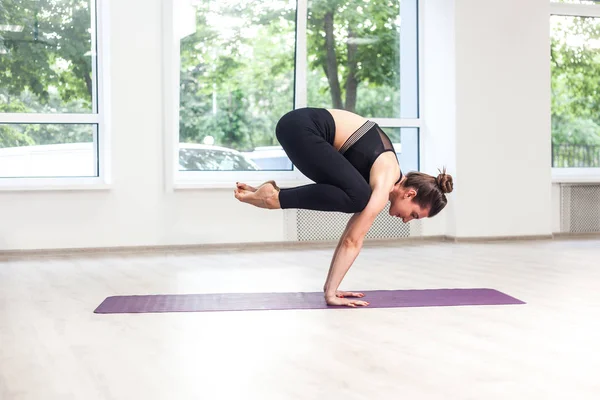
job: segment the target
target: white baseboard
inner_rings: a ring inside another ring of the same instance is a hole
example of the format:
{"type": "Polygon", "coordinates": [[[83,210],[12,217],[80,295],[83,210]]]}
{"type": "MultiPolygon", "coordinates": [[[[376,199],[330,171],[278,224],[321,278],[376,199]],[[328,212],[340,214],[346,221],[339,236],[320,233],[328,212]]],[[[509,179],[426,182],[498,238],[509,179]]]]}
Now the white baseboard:
{"type": "MultiPolygon", "coordinates": [[[[0,250],[0,260],[7,259],[41,257],[88,256],[98,256],[116,254],[146,254],[204,252],[210,253],[227,252],[239,252],[279,250],[318,249],[334,249],[338,241],[279,241],[277,242],[223,243],[207,244],[144,246],[104,247],[90,248],[31,249],[0,250]]],[[[538,240],[583,240],[587,239],[596,240],[600,239],[600,233],[581,234],[565,233],[556,233],[549,235],[474,237],[458,237],[446,235],[426,236],[420,236],[391,239],[369,239],[364,241],[363,248],[370,248],[396,246],[410,246],[425,244],[446,242],[455,243],[478,243],[531,241],[538,240]]]]}
{"type": "Polygon", "coordinates": [[[457,243],[483,243],[487,242],[510,241],[540,240],[551,240],[555,237],[552,233],[547,235],[533,235],[511,236],[496,236],[474,237],[461,237],[446,235],[444,237],[445,240],[457,243]]]}

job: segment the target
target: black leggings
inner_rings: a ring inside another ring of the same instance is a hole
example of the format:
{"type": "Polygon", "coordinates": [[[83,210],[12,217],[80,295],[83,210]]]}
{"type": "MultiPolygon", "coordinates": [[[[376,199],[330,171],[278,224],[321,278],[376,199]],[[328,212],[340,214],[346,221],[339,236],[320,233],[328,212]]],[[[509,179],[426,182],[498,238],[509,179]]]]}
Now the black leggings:
{"type": "Polygon", "coordinates": [[[366,207],[371,195],[371,189],[369,184],[347,159],[333,147],[335,132],[335,122],[331,114],[326,109],[316,108],[304,108],[292,111],[284,115],[279,121],[276,127],[277,138],[291,161],[304,175],[316,183],[292,188],[282,188],[279,195],[280,204],[282,209],[303,209],[352,213],[360,212],[366,207]]]}

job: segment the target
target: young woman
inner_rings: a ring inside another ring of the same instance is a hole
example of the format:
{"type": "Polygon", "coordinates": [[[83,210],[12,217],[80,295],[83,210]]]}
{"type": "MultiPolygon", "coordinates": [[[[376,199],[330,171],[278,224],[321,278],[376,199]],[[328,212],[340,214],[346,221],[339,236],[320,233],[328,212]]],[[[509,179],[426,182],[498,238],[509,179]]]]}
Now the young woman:
{"type": "Polygon", "coordinates": [[[435,177],[420,172],[402,173],[395,151],[390,140],[377,124],[356,114],[343,110],[315,108],[304,108],[289,112],[280,119],[276,127],[277,138],[293,164],[314,183],[292,188],[279,188],[274,181],[268,181],[257,188],[238,182],[234,194],[238,200],[258,207],[270,209],[301,209],[353,213],[337,245],[324,287],[325,300],[329,305],[366,306],[368,302],[347,297],[361,298],[364,294],[338,291],[339,285],[361,250],[364,238],[378,214],[391,202],[389,214],[400,218],[406,223],[412,220],[436,216],[448,203],[445,194],[453,190],[452,177],[444,172],[435,177]]]}

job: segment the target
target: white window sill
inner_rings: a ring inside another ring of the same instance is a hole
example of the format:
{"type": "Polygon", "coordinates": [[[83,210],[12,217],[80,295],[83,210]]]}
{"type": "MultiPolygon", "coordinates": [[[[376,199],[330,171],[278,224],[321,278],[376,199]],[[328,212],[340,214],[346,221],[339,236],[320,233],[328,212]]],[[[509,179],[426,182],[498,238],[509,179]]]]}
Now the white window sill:
{"type": "Polygon", "coordinates": [[[100,178],[56,178],[0,178],[0,192],[11,191],[19,192],[24,191],[76,191],[99,190],[109,190],[113,186],[100,178]]]}
{"type": "Polygon", "coordinates": [[[552,183],[600,183],[600,168],[552,168],[552,183]]]}
{"type": "MultiPolygon", "coordinates": [[[[180,181],[182,182],[176,182],[173,187],[174,190],[200,190],[223,189],[235,189],[237,183],[228,181],[226,182],[222,181],[190,182],[180,181]]],[[[295,180],[283,181],[275,179],[277,185],[282,188],[289,187],[294,187],[313,183],[312,181],[306,180],[295,180]]],[[[261,185],[265,181],[245,180],[243,182],[248,185],[255,187],[261,185]]]]}
{"type": "Polygon", "coordinates": [[[170,186],[174,190],[219,189],[234,189],[236,186],[236,182],[242,182],[252,186],[258,186],[267,181],[274,180],[279,187],[292,187],[314,183],[296,170],[288,171],[228,171],[184,172],[180,171],[175,175],[174,180],[170,186]]]}

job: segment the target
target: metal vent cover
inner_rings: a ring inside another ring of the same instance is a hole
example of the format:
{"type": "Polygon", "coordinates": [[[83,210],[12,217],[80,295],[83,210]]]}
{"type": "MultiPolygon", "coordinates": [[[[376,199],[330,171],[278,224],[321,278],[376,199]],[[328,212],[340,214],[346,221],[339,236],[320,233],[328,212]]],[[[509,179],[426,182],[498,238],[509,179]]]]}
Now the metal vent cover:
{"type": "Polygon", "coordinates": [[[600,233],[600,184],[563,184],[561,187],[561,231],[573,233],[600,233]]]}
{"type": "MultiPolygon", "coordinates": [[[[301,241],[334,241],[339,239],[344,230],[349,219],[351,218],[352,214],[306,210],[286,210],[286,235],[288,240],[301,241]]],[[[366,235],[365,239],[388,239],[403,238],[413,236],[418,236],[420,233],[420,221],[412,221],[407,224],[403,223],[400,219],[389,215],[389,202],[386,207],[376,218],[370,229],[366,235]]]]}

